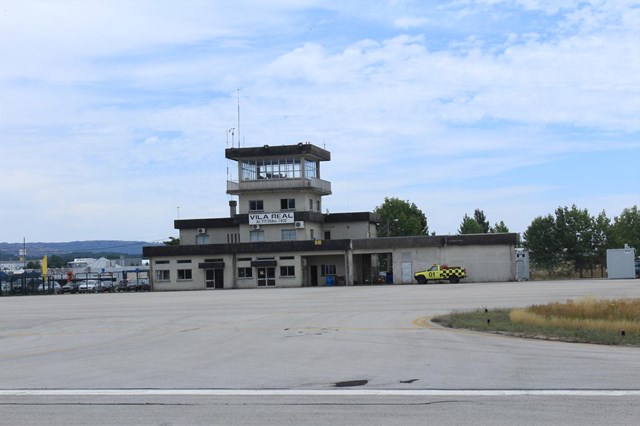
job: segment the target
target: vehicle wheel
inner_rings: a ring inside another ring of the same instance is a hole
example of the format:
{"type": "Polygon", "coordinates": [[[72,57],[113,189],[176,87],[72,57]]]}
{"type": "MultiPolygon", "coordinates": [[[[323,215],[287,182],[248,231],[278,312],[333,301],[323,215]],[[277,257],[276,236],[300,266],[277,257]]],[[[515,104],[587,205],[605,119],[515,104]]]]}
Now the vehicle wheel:
{"type": "Polygon", "coordinates": [[[451,276],[449,279],[450,283],[455,284],[459,282],[459,277],[455,276],[451,276]]]}
{"type": "Polygon", "coordinates": [[[425,277],[421,275],[417,277],[417,282],[420,284],[426,284],[427,281],[425,277]]]}

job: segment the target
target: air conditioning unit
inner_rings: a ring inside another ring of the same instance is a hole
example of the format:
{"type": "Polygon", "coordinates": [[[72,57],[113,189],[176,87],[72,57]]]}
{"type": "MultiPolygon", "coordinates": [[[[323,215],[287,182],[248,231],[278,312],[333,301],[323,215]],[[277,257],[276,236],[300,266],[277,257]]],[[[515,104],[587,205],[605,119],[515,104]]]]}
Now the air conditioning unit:
{"type": "Polygon", "coordinates": [[[304,221],[295,221],[295,228],[298,229],[304,229],[305,225],[304,221]]]}
{"type": "Polygon", "coordinates": [[[253,224],[252,226],[251,224],[251,229],[253,230],[257,230],[260,229],[260,225],[258,224],[253,224]]]}
{"type": "Polygon", "coordinates": [[[205,234],[206,232],[206,228],[197,228],[197,233],[200,234],[205,234]]]}

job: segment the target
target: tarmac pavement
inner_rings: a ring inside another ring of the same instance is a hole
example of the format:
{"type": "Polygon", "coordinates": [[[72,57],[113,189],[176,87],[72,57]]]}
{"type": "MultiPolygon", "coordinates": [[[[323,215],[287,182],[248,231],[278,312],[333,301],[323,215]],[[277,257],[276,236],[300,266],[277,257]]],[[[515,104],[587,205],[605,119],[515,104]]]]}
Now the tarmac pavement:
{"type": "Polygon", "coordinates": [[[426,416],[440,424],[583,424],[588,423],[635,424],[640,415],[640,353],[638,348],[589,345],[523,339],[441,328],[427,319],[452,310],[520,306],[582,297],[640,297],[640,280],[588,280],[511,283],[363,286],[182,292],[67,295],[0,298],[0,424],[331,424],[424,424],[426,416]]]}

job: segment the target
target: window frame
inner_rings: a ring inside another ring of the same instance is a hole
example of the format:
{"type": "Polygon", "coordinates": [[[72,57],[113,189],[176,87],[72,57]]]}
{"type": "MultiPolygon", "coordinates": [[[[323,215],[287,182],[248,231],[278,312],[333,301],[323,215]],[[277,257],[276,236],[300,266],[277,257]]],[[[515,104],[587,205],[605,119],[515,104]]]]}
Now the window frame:
{"type": "Polygon", "coordinates": [[[281,265],[280,268],[280,277],[288,278],[292,278],[296,276],[295,271],[295,266],[293,265],[281,265]]]}
{"type": "Polygon", "coordinates": [[[238,267],[237,270],[237,277],[241,279],[248,279],[253,278],[253,268],[251,267],[238,267]]]}
{"type": "Polygon", "coordinates": [[[334,264],[322,264],[321,267],[321,276],[336,276],[337,274],[337,266],[334,264]]]}
{"type": "Polygon", "coordinates": [[[281,198],[280,201],[280,209],[283,210],[295,210],[296,206],[296,202],[295,198],[281,198]]]}
{"type": "Polygon", "coordinates": [[[155,277],[155,281],[162,282],[171,280],[171,274],[169,269],[156,269],[154,272],[155,277]]]}
{"type": "Polygon", "coordinates": [[[188,268],[190,269],[177,269],[177,280],[180,281],[191,281],[193,280],[193,276],[192,269],[188,268]]]}
{"type": "Polygon", "coordinates": [[[297,238],[297,234],[296,229],[292,228],[291,229],[287,228],[288,229],[281,229],[281,240],[284,241],[295,241],[297,238]]]}

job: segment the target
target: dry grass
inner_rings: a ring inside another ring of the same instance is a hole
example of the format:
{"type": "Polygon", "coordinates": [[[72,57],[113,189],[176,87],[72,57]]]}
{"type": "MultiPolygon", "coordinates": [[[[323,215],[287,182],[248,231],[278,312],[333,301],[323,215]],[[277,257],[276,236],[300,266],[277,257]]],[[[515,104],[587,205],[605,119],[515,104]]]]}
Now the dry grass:
{"type": "Polygon", "coordinates": [[[484,308],[468,312],[455,312],[431,319],[447,327],[462,328],[486,332],[507,334],[520,337],[610,345],[623,345],[640,347],[640,299],[628,299],[614,300],[585,298],[575,302],[570,300],[564,303],[553,303],[520,309],[509,309],[505,308],[489,309],[484,308]]]}
{"type": "Polygon", "coordinates": [[[545,305],[536,305],[523,309],[515,309],[510,312],[510,320],[517,323],[540,326],[546,326],[573,329],[589,329],[616,332],[624,331],[628,333],[635,333],[640,332],[640,299],[622,299],[618,300],[602,299],[596,299],[587,297],[576,302],[571,300],[564,303],[553,303],[545,305]]]}

